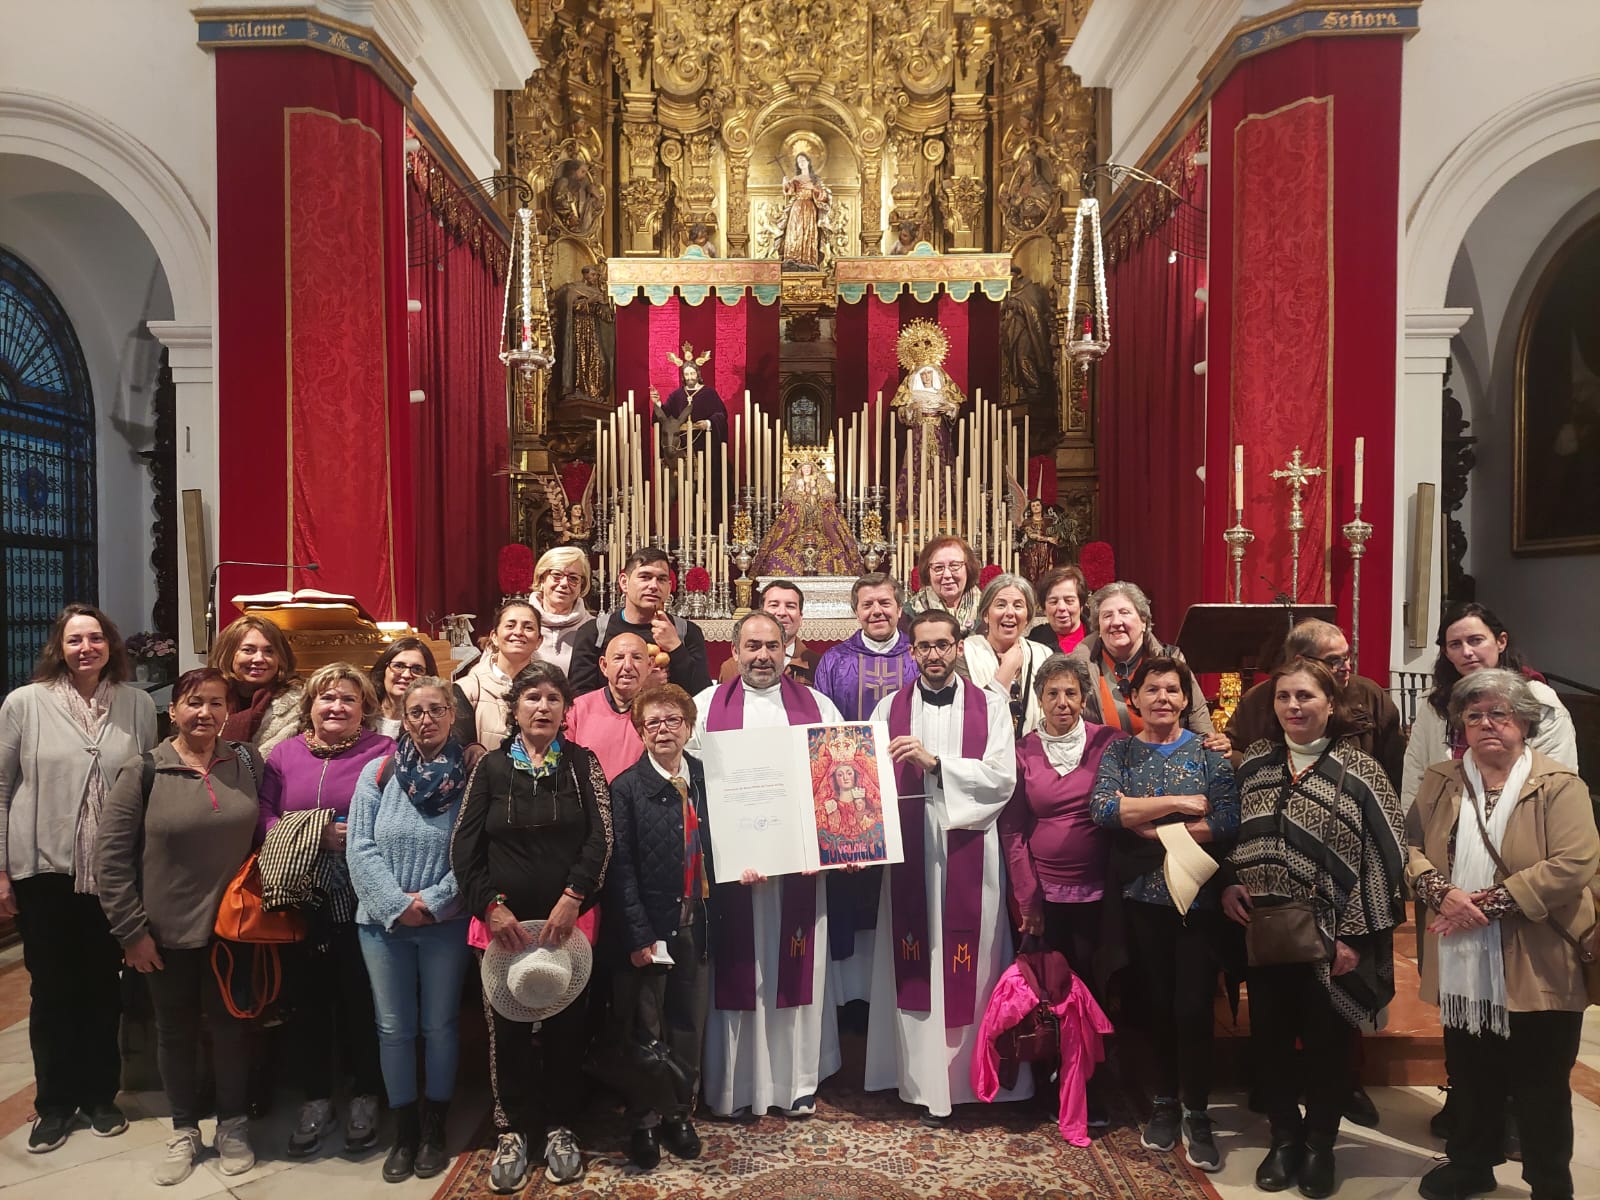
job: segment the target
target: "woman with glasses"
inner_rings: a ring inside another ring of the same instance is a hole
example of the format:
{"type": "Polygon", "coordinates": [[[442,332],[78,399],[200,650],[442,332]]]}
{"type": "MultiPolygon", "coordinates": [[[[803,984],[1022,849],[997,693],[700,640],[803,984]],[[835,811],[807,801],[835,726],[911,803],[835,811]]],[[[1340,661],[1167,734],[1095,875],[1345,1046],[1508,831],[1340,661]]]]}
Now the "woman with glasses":
{"type": "Polygon", "coordinates": [[[591,572],[587,551],[574,546],[559,546],[545,552],[535,566],[535,590],[527,599],[539,616],[541,633],[538,657],[557,665],[565,672],[569,671],[577,631],[594,615],[586,608],[585,599],[591,587],[591,572]]]}
{"type": "Polygon", "coordinates": [[[967,676],[976,686],[992,688],[1009,700],[1014,736],[1020,738],[1037,728],[1041,718],[1040,700],[1034,685],[1038,669],[1052,652],[1045,646],[1025,636],[1035,616],[1036,602],[1032,586],[1019,575],[1004,573],[995,577],[982,591],[978,606],[980,631],[965,638],[963,659],[967,676]]]}
{"type": "Polygon", "coordinates": [[[965,540],[954,536],[941,536],[930,540],[923,548],[917,562],[917,573],[922,587],[907,600],[906,618],[921,612],[935,609],[948,612],[955,618],[963,636],[975,628],[979,615],[979,565],[975,552],[965,540]]]}
{"type": "Polygon", "coordinates": [[[403,711],[405,694],[418,678],[438,675],[435,659],[426,642],[416,637],[403,637],[392,642],[371,669],[371,678],[378,700],[378,707],[373,718],[373,727],[384,736],[398,739],[403,731],[403,711]]]}
{"type": "Polygon", "coordinates": [[[1446,1145],[1448,1160],[1423,1176],[1418,1189],[1427,1200],[1454,1200],[1495,1190],[1508,1094],[1520,1128],[1523,1176],[1536,1200],[1566,1200],[1574,1195],[1571,1161],[1574,1139],[1570,1082],[1589,1001],[1579,949],[1595,928],[1594,882],[1600,850],[1589,792],[1574,770],[1535,748],[1548,708],[1528,680],[1515,670],[1481,666],[1452,683],[1448,708],[1449,726],[1466,740],[1466,752],[1427,767],[1407,823],[1409,860],[1405,876],[1429,911],[1422,965],[1422,998],[1439,1005],[1455,1118],[1446,1145]]]}
{"type": "Polygon", "coordinates": [[[623,1053],[640,1044],[662,1043],[677,1064],[670,1093],[653,1083],[643,1058],[635,1058],[626,1068],[634,1083],[629,1100],[630,1160],[645,1171],[658,1165],[662,1146],[679,1159],[697,1158],[702,1146],[690,1119],[697,1092],[707,1008],[707,903],[712,879],[703,766],[684,750],[698,714],[692,698],[676,684],[652,684],[641,690],[632,707],[632,720],[644,742],[646,752],[611,784],[615,847],[606,887],[607,918],[602,927],[602,949],[613,964],[614,1047],[623,1053]]]}
{"type": "Polygon", "coordinates": [[[467,780],[463,749],[451,732],[454,710],[448,682],[429,674],[411,682],[405,693],[404,729],[393,755],[370,762],[362,771],[350,806],[346,856],[358,904],[355,916],[361,951],[372,987],[384,1084],[395,1119],[395,1140],[381,1172],[387,1182],[436,1176],[448,1163],[444,1141],[445,1116],[455,1085],[458,1057],[457,1023],[463,974],[469,960],[464,909],[449,861],[449,842],[467,780]],[[417,1072],[417,1037],[421,1032],[425,1073],[420,1112],[417,1072]]]}

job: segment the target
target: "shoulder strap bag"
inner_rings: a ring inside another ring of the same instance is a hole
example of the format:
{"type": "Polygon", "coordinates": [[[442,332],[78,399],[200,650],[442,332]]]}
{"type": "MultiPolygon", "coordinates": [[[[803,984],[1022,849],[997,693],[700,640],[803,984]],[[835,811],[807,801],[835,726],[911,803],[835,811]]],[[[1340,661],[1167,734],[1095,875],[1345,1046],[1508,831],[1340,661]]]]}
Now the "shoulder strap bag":
{"type": "MultiPolygon", "coordinates": [[[[1318,871],[1310,896],[1287,899],[1275,904],[1254,903],[1244,932],[1249,966],[1332,963],[1335,952],[1334,932],[1337,915],[1329,901],[1317,894],[1316,883],[1327,870],[1326,837],[1332,814],[1325,811],[1319,840],[1318,871]],[[1325,915],[1332,918],[1325,923],[1318,918],[1325,915]]],[[[1291,774],[1279,795],[1276,814],[1279,835],[1287,859],[1286,807],[1296,781],[1292,771],[1292,759],[1286,748],[1286,769],[1291,774]]],[[[1335,803],[1343,791],[1346,767],[1341,760],[1335,803]]]]}

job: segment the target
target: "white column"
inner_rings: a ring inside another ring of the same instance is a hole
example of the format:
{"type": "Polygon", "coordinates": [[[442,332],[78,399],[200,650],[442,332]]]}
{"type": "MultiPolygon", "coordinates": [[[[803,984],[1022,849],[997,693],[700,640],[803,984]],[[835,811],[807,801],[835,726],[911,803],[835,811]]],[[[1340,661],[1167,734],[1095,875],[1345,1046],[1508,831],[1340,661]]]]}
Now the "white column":
{"type": "Polygon", "coordinates": [[[203,617],[206,600],[203,588],[198,595],[191,595],[187,541],[183,524],[182,492],[197,489],[202,492],[206,553],[200,568],[203,573],[216,561],[219,487],[219,461],[213,330],[210,324],[188,324],[171,321],[149,321],[148,328],[166,348],[176,392],[176,485],[178,493],[176,538],[179,550],[179,628],[180,664],[184,669],[201,664],[205,656],[204,642],[197,645],[192,631],[195,613],[203,617]]]}
{"type": "Polygon", "coordinates": [[[1452,339],[1472,313],[1470,308],[1407,309],[1404,318],[1402,390],[1397,398],[1395,446],[1395,528],[1393,542],[1395,597],[1391,628],[1391,670],[1430,671],[1436,654],[1432,644],[1442,586],[1443,537],[1438,505],[1442,499],[1442,387],[1452,339]],[[1421,646],[1409,644],[1406,632],[1405,605],[1415,552],[1415,516],[1418,485],[1426,482],[1435,486],[1435,506],[1429,555],[1426,632],[1421,646]]]}

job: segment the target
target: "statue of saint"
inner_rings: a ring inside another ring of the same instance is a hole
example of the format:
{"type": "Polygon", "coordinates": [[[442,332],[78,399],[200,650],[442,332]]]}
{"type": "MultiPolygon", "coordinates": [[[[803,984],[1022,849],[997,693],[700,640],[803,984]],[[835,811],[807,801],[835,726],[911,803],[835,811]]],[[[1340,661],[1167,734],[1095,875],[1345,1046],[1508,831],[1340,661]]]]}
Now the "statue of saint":
{"type": "Polygon", "coordinates": [[[1001,189],[1000,205],[1006,224],[1018,232],[1030,232],[1041,227],[1050,217],[1055,200],[1056,191],[1046,176],[1037,151],[1030,145],[1025,144],[1016,151],[1013,169],[1001,189]]]}
{"type": "Polygon", "coordinates": [[[803,150],[795,155],[794,174],[783,179],[783,194],[786,198],[781,220],[781,234],[778,245],[778,254],[784,266],[811,269],[821,269],[831,233],[829,219],[832,203],[831,192],[813,170],[811,156],[803,150]]]}
{"type": "Polygon", "coordinates": [[[1039,498],[1028,499],[1025,512],[1017,532],[1023,576],[1036,584],[1049,571],[1065,562],[1076,540],[1074,524],[1057,506],[1046,506],[1039,498]]]}
{"type": "Polygon", "coordinates": [[[918,239],[919,227],[916,221],[904,220],[895,225],[897,238],[886,253],[890,256],[903,256],[910,253],[916,246],[918,239]]]}
{"type": "Polygon", "coordinates": [[[708,451],[711,468],[709,483],[711,496],[720,498],[728,434],[728,419],[725,405],[714,387],[705,380],[701,370],[711,356],[709,350],[695,356],[692,344],[684,342],[681,355],[669,353],[668,357],[678,369],[680,382],[663,403],[655,386],[650,388],[653,412],[663,437],[663,458],[681,460],[687,447],[708,451]]]}
{"type": "Polygon", "coordinates": [[[1059,436],[1059,404],[1052,337],[1054,321],[1052,300],[1047,290],[1013,265],[1011,272],[1011,287],[1001,309],[1002,406],[1026,409],[1031,417],[1029,457],[1053,451],[1059,436]]]}
{"type": "Polygon", "coordinates": [[[951,429],[965,401],[964,395],[941,366],[948,352],[948,340],[937,324],[918,318],[903,328],[896,344],[900,364],[907,372],[892,400],[892,409],[912,433],[906,447],[898,488],[897,521],[913,509],[924,478],[938,479],[940,467],[955,465],[951,429]]]}
{"type": "Polygon", "coordinates": [[[614,311],[603,286],[601,268],[595,264],[581,267],[580,279],[561,286],[552,295],[556,327],[555,332],[557,351],[556,375],[557,395],[562,400],[590,401],[609,404],[614,356],[614,311]]]}
{"type": "Polygon", "coordinates": [[[550,199],[551,211],[557,223],[568,233],[587,238],[597,230],[604,208],[604,198],[594,183],[588,165],[580,160],[570,159],[562,163],[551,187],[550,199]]]}
{"type": "Polygon", "coordinates": [[[757,551],[753,574],[786,576],[821,575],[859,575],[864,572],[855,540],[838,509],[832,486],[818,465],[814,452],[794,457],[777,515],[757,551]]]}

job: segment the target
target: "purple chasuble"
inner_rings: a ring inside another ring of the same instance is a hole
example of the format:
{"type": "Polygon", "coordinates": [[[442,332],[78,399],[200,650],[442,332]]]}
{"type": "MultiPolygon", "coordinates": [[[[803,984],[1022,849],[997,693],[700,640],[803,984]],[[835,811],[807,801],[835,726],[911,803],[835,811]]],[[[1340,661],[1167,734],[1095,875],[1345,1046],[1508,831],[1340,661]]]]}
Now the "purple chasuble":
{"type": "MultiPolygon", "coordinates": [[[[714,1006],[725,1011],[750,1011],[756,1008],[755,941],[751,888],[741,883],[717,884],[711,911],[714,1006]]],[[[790,875],[781,879],[781,946],[777,988],[779,1008],[806,1006],[813,1002],[813,970],[816,881],[810,876],[790,875]]],[[[744,686],[738,677],[720,685],[710,701],[705,730],[712,732],[743,728],[744,686]]],[[[779,691],[790,726],[822,722],[821,711],[809,689],[785,676],[780,676],[779,691]]]]}
{"type": "MultiPolygon", "coordinates": [[[[904,862],[890,866],[891,927],[898,1010],[915,1012],[931,1012],[931,979],[924,814],[926,783],[924,774],[911,762],[901,762],[896,768],[904,862]]],[[[945,1024],[947,1030],[971,1025],[976,1019],[976,961],[981,928],[984,851],[982,830],[948,830],[942,929],[945,1024]]],[[[983,690],[963,684],[962,759],[982,759],[987,748],[988,712],[983,690]]],[[[890,738],[911,734],[912,697],[918,685],[912,684],[894,695],[887,715],[890,738]]]]}

